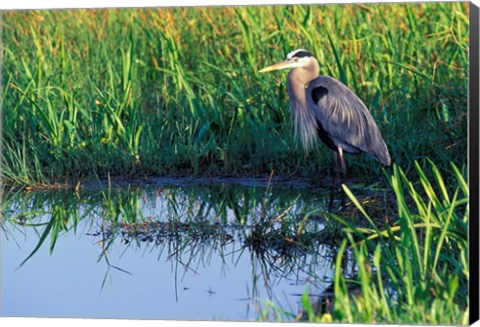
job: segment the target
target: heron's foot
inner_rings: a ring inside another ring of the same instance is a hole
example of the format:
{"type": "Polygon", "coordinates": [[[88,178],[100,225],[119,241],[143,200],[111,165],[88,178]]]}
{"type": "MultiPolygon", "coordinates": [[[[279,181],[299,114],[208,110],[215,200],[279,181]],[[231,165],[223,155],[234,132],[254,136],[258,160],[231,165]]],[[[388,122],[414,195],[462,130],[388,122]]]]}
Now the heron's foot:
{"type": "Polygon", "coordinates": [[[338,206],[340,207],[333,208],[329,208],[329,210],[328,210],[330,213],[337,214],[341,213],[344,209],[344,206],[338,206]]]}
{"type": "Polygon", "coordinates": [[[344,200],[342,200],[342,201],[338,207],[335,206],[333,202],[330,203],[328,207],[328,212],[332,213],[337,214],[348,209],[348,205],[346,204],[344,200]]]}

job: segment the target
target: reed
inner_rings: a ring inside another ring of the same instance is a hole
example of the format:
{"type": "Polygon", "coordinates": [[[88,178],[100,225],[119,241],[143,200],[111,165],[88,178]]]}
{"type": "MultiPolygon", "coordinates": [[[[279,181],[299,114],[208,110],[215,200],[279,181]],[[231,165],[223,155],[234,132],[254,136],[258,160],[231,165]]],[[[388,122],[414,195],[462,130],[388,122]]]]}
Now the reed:
{"type": "Polygon", "coordinates": [[[455,182],[448,188],[436,165],[430,162],[428,168],[434,176],[430,179],[426,177],[426,172],[417,162],[415,165],[418,176],[415,180],[410,180],[398,166],[394,166],[392,175],[387,176],[392,190],[397,198],[397,212],[395,217],[385,217],[386,223],[374,222],[361,203],[346,186],[345,190],[349,197],[370,224],[372,228],[357,228],[338,217],[339,221],[345,225],[346,236],[340,245],[335,266],[334,294],[332,311],[313,312],[314,305],[307,296],[302,303],[311,321],[322,321],[378,323],[435,324],[468,324],[469,313],[468,288],[469,279],[468,246],[469,193],[464,176],[456,166],[452,164],[452,178],[455,182]],[[353,256],[356,274],[350,274],[344,264],[347,250],[353,256]],[[352,284],[358,291],[352,296],[352,284]]]}
{"type": "MultiPolygon", "coordinates": [[[[435,162],[441,172],[449,171],[451,161],[460,167],[466,164],[467,132],[468,3],[421,3],[402,4],[275,6],[199,8],[20,11],[4,13],[2,17],[4,39],[3,74],[4,86],[3,117],[4,155],[2,175],[7,184],[21,187],[45,185],[60,181],[72,184],[87,177],[166,175],[268,175],[273,169],[278,176],[325,176],[329,174],[330,152],[323,146],[306,156],[295,144],[289,124],[288,105],[283,74],[257,76],[258,69],[281,59],[292,49],[302,47],[314,52],[321,64],[321,73],[333,75],[348,84],[367,104],[384,135],[394,161],[409,175],[416,171],[415,160],[423,167],[428,157],[435,162]]],[[[350,177],[363,176],[362,181],[369,182],[382,176],[381,166],[364,156],[347,159],[350,177]]]]}

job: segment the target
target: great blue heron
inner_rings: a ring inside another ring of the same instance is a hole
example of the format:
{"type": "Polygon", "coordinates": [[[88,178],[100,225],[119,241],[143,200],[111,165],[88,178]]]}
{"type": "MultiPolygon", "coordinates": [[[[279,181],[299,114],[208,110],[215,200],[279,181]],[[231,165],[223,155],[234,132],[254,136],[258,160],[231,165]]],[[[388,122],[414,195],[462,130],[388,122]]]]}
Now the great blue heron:
{"type": "MultiPolygon", "coordinates": [[[[332,77],[319,75],[319,64],[315,57],[305,49],[298,49],[288,54],[286,60],[267,67],[259,71],[261,73],[284,69],[291,69],[287,78],[287,88],[291,106],[291,115],[294,126],[296,139],[300,141],[306,152],[316,144],[319,137],[325,145],[334,151],[333,170],[333,176],[329,206],[331,212],[337,180],[339,173],[342,185],[346,171],[344,159],[344,153],[356,154],[364,152],[379,160],[383,164],[389,167],[391,160],[388,150],[379,129],[369,111],[357,95],[346,86],[332,77]]],[[[344,204],[344,194],[342,190],[342,207],[344,204]]]]}

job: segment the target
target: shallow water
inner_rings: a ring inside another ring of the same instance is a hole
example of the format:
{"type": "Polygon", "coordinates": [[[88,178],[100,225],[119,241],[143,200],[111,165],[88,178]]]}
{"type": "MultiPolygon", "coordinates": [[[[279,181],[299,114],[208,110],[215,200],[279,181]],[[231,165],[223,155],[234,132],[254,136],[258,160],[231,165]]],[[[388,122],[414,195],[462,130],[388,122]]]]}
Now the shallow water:
{"type": "Polygon", "coordinates": [[[1,245],[1,271],[0,312],[5,316],[166,319],[184,320],[255,320],[264,313],[273,320],[278,315],[284,319],[292,319],[299,312],[301,296],[308,287],[311,294],[317,294],[327,286],[332,274],[332,248],[318,240],[305,244],[295,238],[299,232],[314,235],[324,229],[324,222],[307,213],[319,213],[326,202],[325,194],[317,190],[293,185],[241,185],[229,182],[210,184],[157,183],[149,186],[124,186],[108,189],[73,190],[24,194],[8,194],[4,197],[1,245]],[[284,309],[293,315],[285,317],[278,308],[284,309]]]}

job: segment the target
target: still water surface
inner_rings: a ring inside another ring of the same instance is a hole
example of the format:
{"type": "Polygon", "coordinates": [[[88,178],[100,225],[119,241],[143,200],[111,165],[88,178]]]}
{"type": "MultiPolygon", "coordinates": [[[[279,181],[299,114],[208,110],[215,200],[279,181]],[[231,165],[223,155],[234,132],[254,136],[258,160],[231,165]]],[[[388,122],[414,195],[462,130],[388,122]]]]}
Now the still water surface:
{"type": "Polygon", "coordinates": [[[309,217],[311,212],[318,212],[325,199],[316,190],[289,185],[241,185],[233,183],[197,184],[169,184],[143,186],[125,186],[113,188],[30,193],[4,196],[1,247],[0,314],[5,316],[163,319],[188,320],[256,320],[267,311],[270,318],[292,319],[299,312],[301,296],[308,286],[311,294],[318,293],[327,286],[333,273],[331,249],[320,242],[304,245],[294,237],[299,233],[317,233],[324,228],[323,222],[309,217]],[[293,316],[282,314],[280,308],[284,309],[293,316]]]}

